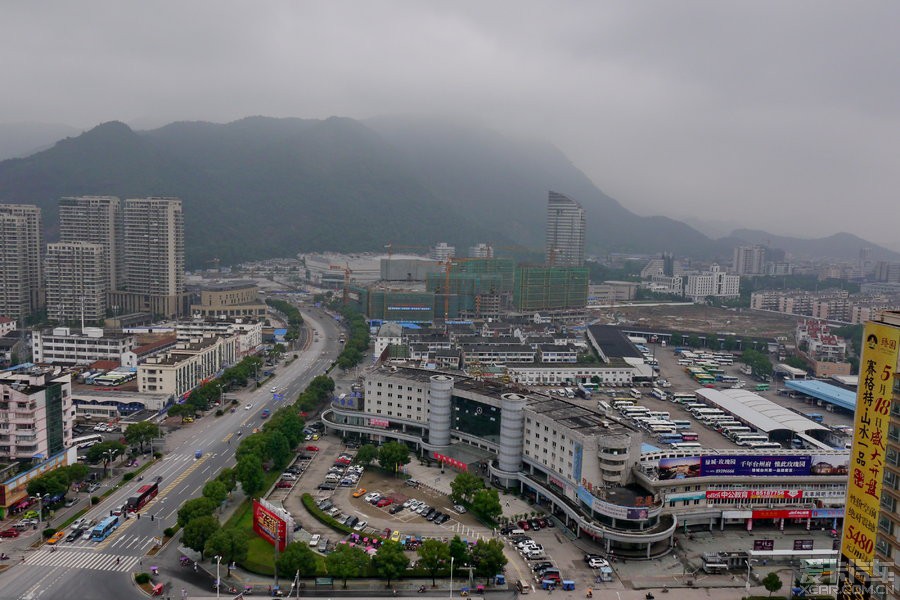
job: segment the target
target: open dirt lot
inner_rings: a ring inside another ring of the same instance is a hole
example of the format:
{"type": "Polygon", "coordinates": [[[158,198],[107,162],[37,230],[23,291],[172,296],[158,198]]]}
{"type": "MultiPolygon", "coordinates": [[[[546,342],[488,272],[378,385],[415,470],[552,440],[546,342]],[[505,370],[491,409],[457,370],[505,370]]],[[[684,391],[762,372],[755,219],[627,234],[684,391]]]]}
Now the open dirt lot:
{"type": "Polygon", "coordinates": [[[792,336],[798,319],[796,316],[743,309],[725,309],[700,305],[655,305],[653,306],[628,306],[618,307],[600,316],[610,323],[641,325],[648,327],[683,332],[709,333],[716,332],[726,332],[741,336],[763,337],[792,336]]]}

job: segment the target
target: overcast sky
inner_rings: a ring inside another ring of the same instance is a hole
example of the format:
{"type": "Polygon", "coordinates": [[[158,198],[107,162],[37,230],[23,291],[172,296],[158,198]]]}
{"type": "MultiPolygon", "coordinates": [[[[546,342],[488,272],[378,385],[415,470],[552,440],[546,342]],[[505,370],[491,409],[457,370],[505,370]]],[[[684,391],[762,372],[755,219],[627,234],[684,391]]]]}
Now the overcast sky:
{"type": "Polygon", "coordinates": [[[227,121],[250,115],[363,118],[387,114],[430,114],[472,117],[501,131],[548,139],[566,153],[599,187],[634,212],[739,224],[808,238],[848,230],[873,241],[897,245],[900,112],[900,3],[802,1],[692,2],[534,2],[529,0],[476,2],[209,1],[5,2],[0,10],[0,122],[61,122],[84,128],[116,118],[140,127],[185,119],[227,121]]]}

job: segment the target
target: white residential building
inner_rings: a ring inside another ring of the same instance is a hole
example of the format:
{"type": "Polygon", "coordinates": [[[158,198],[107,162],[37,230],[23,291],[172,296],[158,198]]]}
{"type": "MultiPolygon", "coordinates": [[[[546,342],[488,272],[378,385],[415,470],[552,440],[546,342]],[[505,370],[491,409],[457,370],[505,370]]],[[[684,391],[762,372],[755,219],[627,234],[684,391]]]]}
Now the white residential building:
{"type": "Polygon", "coordinates": [[[58,370],[45,370],[33,369],[27,372],[5,372],[0,379],[0,461],[27,461],[38,458],[46,459],[63,451],[71,443],[74,414],[72,403],[71,380],[69,374],[61,375],[58,370]]]}
{"type": "Polygon", "coordinates": [[[132,350],[135,346],[135,336],[117,331],[106,332],[101,328],[88,327],[81,331],[66,327],[57,327],[52,329],[34,330],[33,335],[32,349],[34,362],[41,364],[86,365],[99,360],[117,361],[121,364],[123,354],[132,350]]]}
{"type": "Polygon", "coordinates": [[[177,340],[184,343],[208,335],[236,336],[237,342],[237,349],[239,358],[256,352],[262,343],[262,321],[237,318],[239,319],[196,319],[188,321],[179,321],[176,325],[177,340]]]}
{"type": "Polygon", "coordinates": [[[740,276],[736,275],[729,275],[720,269],[719,265],[713,264],[708,272],[688,276],[684,294],[695,302],[703,302],[707,297],[728,298],[734,298],[739,296],[740,276]]]}
{"type": "Polygon", "coordinates": [[[216,375],[225,368],[234,364],[238,356],[236,336],[208,335],[203,338],[177,344],[175,349],[164,355],[151,357],[144,363],[138,366],[138,390],[142,393],[161,393],[181,398],[188,392],[216,375]]]}
{"type": "Polygon", "coordinates": [[[49,318],[60,323],[81,321],[94,322],[102,321],[106,315],[108,284],[108,277],[105,273],[103,248],[99,244],[77,241],[53,243],[47,245],[44,270],[46,279],[46,302],[47,314],[49,318]]]}

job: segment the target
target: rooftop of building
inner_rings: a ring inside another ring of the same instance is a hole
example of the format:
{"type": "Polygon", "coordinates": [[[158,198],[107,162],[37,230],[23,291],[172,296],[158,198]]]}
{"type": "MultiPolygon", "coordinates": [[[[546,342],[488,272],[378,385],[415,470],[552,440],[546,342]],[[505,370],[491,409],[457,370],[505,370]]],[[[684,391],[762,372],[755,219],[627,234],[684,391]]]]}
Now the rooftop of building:
{"type": "Polygon", "coordinates": [[[203,283],[199,286],[202,291],[227,291],[251,288],[256,288],[258,287],[256,282],[252,280],[234,280],[230,281],[226,281],[203,283]]]}
{"type": "Polygon", "coordinates": [[[624,333],[615,327],[608,325],[589,325],[588,330],[590,335],[596,344],[600,346],[604,355],[610,358],[616,357],[621,358],[638,358],[643,359],[642,353],[629,341],[624,333]]]}

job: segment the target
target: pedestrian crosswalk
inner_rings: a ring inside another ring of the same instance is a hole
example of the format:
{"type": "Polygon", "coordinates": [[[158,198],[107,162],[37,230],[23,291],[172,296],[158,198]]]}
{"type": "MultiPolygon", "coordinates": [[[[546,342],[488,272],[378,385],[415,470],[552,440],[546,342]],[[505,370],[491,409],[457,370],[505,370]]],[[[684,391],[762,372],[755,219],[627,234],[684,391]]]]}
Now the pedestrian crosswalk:
{"type": "Polygon", "coordinates": [[[138,556],[122,556],[106,553],[98,553],[86,551],[66,550],[61,549],[57,551],[40,550],[26,556],[25,564],[32,566],[59,566],[74,569],[82,569],[125,572],[131,570],[142,558],[138,556]]]}

